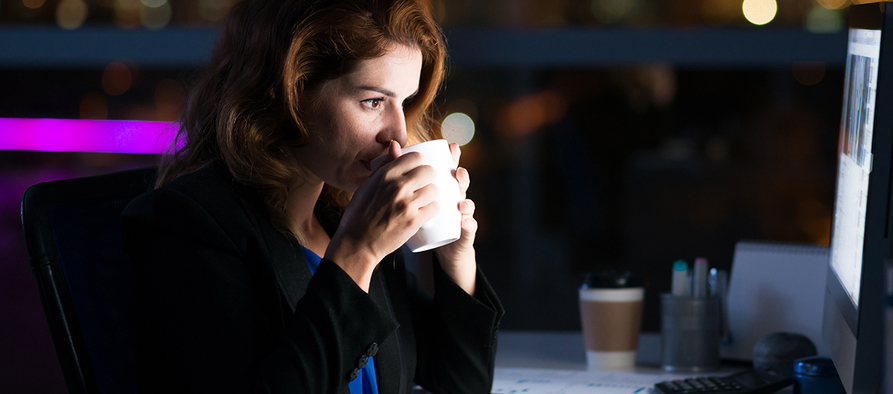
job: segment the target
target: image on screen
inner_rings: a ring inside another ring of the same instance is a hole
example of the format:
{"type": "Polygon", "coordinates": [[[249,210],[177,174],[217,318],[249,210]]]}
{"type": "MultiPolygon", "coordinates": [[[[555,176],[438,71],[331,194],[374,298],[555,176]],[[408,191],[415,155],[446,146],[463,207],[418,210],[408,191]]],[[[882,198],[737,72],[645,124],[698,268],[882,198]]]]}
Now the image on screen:
{"type": "Polygon", "coordinates": [[[860,281],[869,175],[871,168],[871,148],[881,32],[877,30],[850,29],[844,98],[844,109],[841,122],[837,187],[831,244],[831,266],[853,303],[858,307],[860,281]]]}

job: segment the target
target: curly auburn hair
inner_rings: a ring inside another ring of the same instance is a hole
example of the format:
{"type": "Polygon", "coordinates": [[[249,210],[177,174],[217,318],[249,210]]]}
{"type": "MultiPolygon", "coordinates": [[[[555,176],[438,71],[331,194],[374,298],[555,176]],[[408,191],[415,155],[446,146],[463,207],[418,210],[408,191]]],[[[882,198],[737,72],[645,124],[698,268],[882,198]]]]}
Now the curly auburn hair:
{"type": "MultiPolygon", "coordinates": [[[[409,144],[439,137],[431,115],[433,101],[444,77],[446,52],[442,33],[424,0],[244,0],[233,5],[225,21],[208,66],[190,92],[177,134],[159,168],[158,186],[211,163],[223,163],[237,181],[260,189],[273,222],[280,231],[291,233],[301,242],[304,234],[286,216],[285,205],[290,188],[305,174],[294,159],[292,147],[303,145],[308,136],[300,100],[305,91],[310,91],[324,82],[352,72],[361,61],[382,56],[394,43],[420,49],[423,58],[418,94],[405,110],[409,144]]],[[[336,207],[344,208],[351,197],[348,193],[327,186],[326,195],[336,207]]]]}

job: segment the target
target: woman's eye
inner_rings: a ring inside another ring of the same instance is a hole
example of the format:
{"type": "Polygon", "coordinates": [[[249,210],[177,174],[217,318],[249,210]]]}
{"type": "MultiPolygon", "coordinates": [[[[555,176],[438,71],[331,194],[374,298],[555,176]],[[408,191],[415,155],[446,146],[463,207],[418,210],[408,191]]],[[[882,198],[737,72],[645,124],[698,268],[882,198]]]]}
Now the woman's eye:
{"type": "Polygon", "coordinates": [[[372,109],[376,109],[380,107],[383,100],[383,99],[379,98],[375,98],[373,99],[368,99],[363,101],[364,104],[368,107],[372,109]]]}

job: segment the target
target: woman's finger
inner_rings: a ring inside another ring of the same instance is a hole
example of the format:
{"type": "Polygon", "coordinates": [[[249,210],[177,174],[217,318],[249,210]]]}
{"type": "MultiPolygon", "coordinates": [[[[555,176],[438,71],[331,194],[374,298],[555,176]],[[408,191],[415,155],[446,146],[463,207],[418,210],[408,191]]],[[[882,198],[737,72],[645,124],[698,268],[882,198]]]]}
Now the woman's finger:
{"type": "Polygon", "coordinates": [[[410,169],[400,177],[405,183],[403,186],[409,191],[414,192],[434,182],[437,177],[437,171],[432,166],[423,164],[410,169]]]}
{"type": "Polygon", "coordinates": [[[374,173],[389,163],[392,162],[401,156],[402,152],[402,149],[398,142],[391,140],[389,144],[388,151],[384,156],[373,159],[370,163],[371,169],[374,173]]]}
{"type": "Polygon", "coordinates": [[[470,184],[470,177],[468,171],[463,167],[458,167],[455,173],[455,177],[459,183],[460,196],[464,197],[468,188],[470,184]]]}
{"type": "Polygon", "coordinates": [[[414,191],[412,199],[413,203],[412,204],[413,207],[418,207],[418,209],[428,205],[432,202],[436,201],[439,191],[437,187],[434,183],[430,183],[414,191]]]}
{"type": "MultiPolygon", "coordinates": [[[[408,152],[396,158],[392,161],[388,163],[389,169],[387,169],[387,174],[385,175],[387,179],[402,177],[416,168],[424,165],[424,157],[419,152],[408,152]]],[[[391,153],[388,154],[390,157],[391,153]]]]}
{"type": "Polygon", "coordinates": [[[461,154],[461,150],[458,144],[456,143],[450,143],[449,146],[450,152],[453,159],[454,165],[454,166],[458,166],[459,161],[461,154]]]}
{"type": "Polygon", "coordinates": [[[422,206],[418,209],[416,219],[412,226],[415,228],[421,227],[425,223],[436,216],[440,208],[438,203],[436,200],[432,200],[431,202],[427,204],[422,206]]]}
{"type": "Polygon", "coordinates": [[[476,232],[478,228],[478,222],[472,217],[463,218],[461,223],[462,233],[466,238],[468,240],[473,242],[476,232]]]}
{"type": "Polygon", "coordinates": [[[459,210],[462,215],[466,216],[470,216],[474,214],[475,209],[475,205],[473,201],[469,199],[460,202],[459,205],[459,210]]]}

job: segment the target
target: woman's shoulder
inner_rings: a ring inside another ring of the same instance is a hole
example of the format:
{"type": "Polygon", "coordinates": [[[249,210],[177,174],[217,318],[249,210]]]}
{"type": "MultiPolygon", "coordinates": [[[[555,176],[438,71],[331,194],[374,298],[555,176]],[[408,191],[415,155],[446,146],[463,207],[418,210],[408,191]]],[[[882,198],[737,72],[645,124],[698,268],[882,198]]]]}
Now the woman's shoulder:
{"type": "Polygon", "coordinates": [[[225,166],[212,163],[199,168],[193,171],[183,174],[155,190],[166,190],[178,192],[190,196],[215,195],[225,191],[231,191],[235,194],[238,183],[229,172],[225,166]]]}
{"type": "Polygon", "coordinates": [[[129,203],[124,212],[125,217],[140,216],[148,215],[153,217],[164,216],[174,217],[186,215],[192,217],[197,214],[213,217],[216,221],[221,221],[220,217],[229,217],[238,216],[240,212],[247,213],[246,201],[252,201],[250,190],[236,181],[224,167],[216,165],[208,165],[191,172],[182,175],[160,187],[142,194],[129,203]]]}

